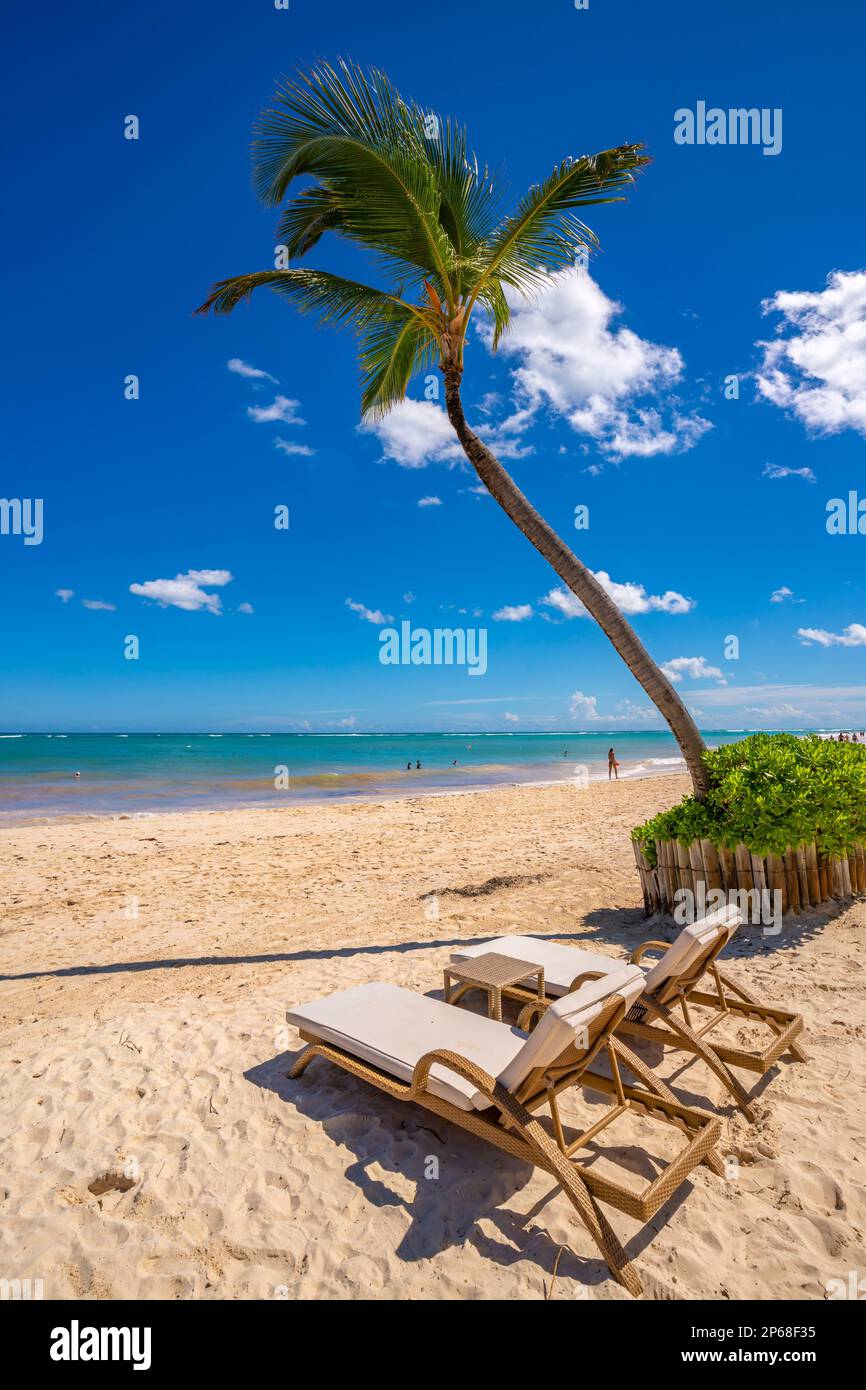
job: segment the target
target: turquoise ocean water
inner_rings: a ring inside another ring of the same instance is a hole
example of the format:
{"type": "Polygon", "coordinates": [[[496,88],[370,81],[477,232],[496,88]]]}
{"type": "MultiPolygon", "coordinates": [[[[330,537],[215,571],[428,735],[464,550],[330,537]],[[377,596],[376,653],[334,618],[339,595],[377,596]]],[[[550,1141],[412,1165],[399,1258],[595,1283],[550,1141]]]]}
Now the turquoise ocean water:
{"type": "MultiPolygon", "coordinates": [[[[243,805],[289,806],[306,800],[426,794],[510,783],[548,783],[582,777],[607,778],[607,748],[614,746],[623,778],[684,771],[678,748],[669,732],[611,732],[536,734],[470,733],[358,734],[115,734],[5,733],[0,736],[0,824],[63,816],[128,815],[194,808],[215,809],[243,805]]],[[[711,746],[743,736],[746,731],[709,731],[704,735],[711,746]]]]}

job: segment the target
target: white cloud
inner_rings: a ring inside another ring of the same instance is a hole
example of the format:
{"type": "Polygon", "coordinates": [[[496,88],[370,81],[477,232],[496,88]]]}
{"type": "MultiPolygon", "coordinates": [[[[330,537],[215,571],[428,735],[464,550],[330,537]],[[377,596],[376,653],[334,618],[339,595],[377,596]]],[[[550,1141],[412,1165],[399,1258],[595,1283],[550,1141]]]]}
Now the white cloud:
{"type": "Polygon", "coordinates": [[[301,402],[277,394],[271,405],[262,407],[254,406],[247,407],[247,415],[257,423],[270,422],[279,422],[290,425],[302,425],[307,423],[295,414],[301,402]]]}
{"type": "Polygon", "coordinates": [[[772,592],[770,598],[771,602],[777,604],[785,602],[788,599],[794,599],[793,591],[787,586],[782,586],[772,592]]]}
{"type": "Polygon", "coordinates": [[[702,704],[713,707],[736,706],[742,707],[769,699],[775,702],[790,701],[806,705],[831,702],[836,704],[866,701],[866,686],[831,686],[827,687],[793,684],[768,684],[763,685],[719,688],[708,687],[699,692],[702,704]]]}
{"type": "MultiPolygon", "coordinates": [[[[395,405],[383,419],[364,419],[358,427],[359,432],[374,435],[383,447],[383,460],[393,460],[406,469],[423,468],[435,463],[445,463],[450,466],[467,462],[444,408],[431,401],[407,398],[395,405]]],[[[518,411],[497,426],[482,423],[477,426],[477,433],[501,459],[521,459],[532,452],[532,446],[522,444],[518,436],[530,419],[528,412],[518,411]]],[[[485,487],[470,489],[479,493],[488,493],[485,487]]]]}
{"type": "Polygon", "coordinates": [[[751,686],[708,687],[692,692],[706,711],[708,720],[714,728],[739,728],[753,720],[757,726],[764,720],[777,727],[786,724],[795,727],[809,726],[823,728],[866,728],[866,686],[826,686],[767,684],[751,686]],[[782,708],[789,704],[794,714],[782,708]]]}
{"type": "Polygon", "coordinates": [[[242,359],[236,357],[228,360],[227,365],[229,371],[247,379],[260,380],[265,380],[277,385],[277,379],[265,371],[245,363],[242,359]]]}
{"type": "MultiPolygon", "coordinates": [[[[608,298],[588,273],[573,268],[551,277],[550,283],[535,300],[513,300],[511,331],[501,340],[499,352],[520,360],[512,375],[523,411],[511,419],[510,429],[520,431],[543,404],[568,420],[575,432],[589,435],[601,451],[615,458],[675,453],[690,449],[712,425],[700,416],[664,405],[684,371],[680,351],[643,340],[630,328],[610,326],[623,307],[608,298]]],[[[489,346],[492,332],[487,324],[480,329],[489,346]]]]}
{"type": "Polygon", "coordinates": [[[607,725],[615,723],[633,724],[637,722],[655,721],[660,719],[659,713],[653,706],[639,707],[630,700],[619,701],[616,713],[601,713],[598,709],[598,696],[588,695],[578,690],[571,695],[569,710],[571,717],[583,723],[596,723],[601,722],[607,725]]]}
{"type": "Polygon", "coordinates": [[[839,634],[816,628],[798,628],[797,635],[806,646],[816,643],[824,647],[838,645],[846,647],[866,646],[866,626],[856,623],[851,623],[839,634]]]}
{"type": "Polygon", "coordinates": [[[379,626],[394,622],[393,616],[386,614],[379,610],[372,610],[363,604],[356,602],[348,597],[345,602],[350,609],[358,614],[364,620],[379,626]]]}
{"type": "Polygon", "coordinates": [[[537,698],[552,698],[548,696],[510,696],[503,697],[483,697],[428,701],[424,702],[425,707],[442,706],[460,706],[499,703],[512,703],[531,700],[537,698]]]}
{"type": "Polygon", "coordinates": [[[767,718],[788,718],[792,717],[809,718],[807,711],[796,707],[789,703],[784,703],[779,705],[761,706],[747,706],[745,712],[767,718]]]}
{"type": "Polygon", "coordinates": [[[99,600],[82,599],[82,605],[87,609],[97,611],[116,611],[116,605],[99,600]]]}
{"type": "Polygon", "coordinates": [[[768,462],[765,466],[762,476],[774,480],[782,479],[788,477],[800,477],[809,482],[816,482],[815,474],[809,466],[798,469],[793,469],[786,466],[773,464],[768,462]]]}
{"type": "Polygon", "coordinates": [[[600,717],[597,708],[597,696],[586,696],[582,691],[575,691],[570,698],[570,714],[574,718],[596,723],[600,717]]]}
{"type": "Polygon", "coordinates": [[[505,711],[503,717],[505,721],[511,723],[519,723],[519,716],[511,712],[505,711]]]}
{"type": "Polygon", "coordinates": [[[434,462],[454,462],[465,458],[447,416],[440,406],[430,401],[420,401],[407,398],[397,404],[382,420],[363,420],[357,430],[374,435],[383,447],[383,458],[394,460],[404,468],[422,468],[434,462]]]}
{"type": "Polygon", "coordinates": [[[437,507],[442,505],[441,499],[437,496],[428,496],[430,495],[419,498],[417,504],[419,508],[437,507]]]}
{"type": "Polygon", "coordinates": [[[415,596],[412,591],[408,591],[403,594],[403,601],[408,604],[412,604],[415,600],[415,596]]]}
{"type": "Polygon", "coordinates": [[[64,604],[68,603],[70,599],[74,596],[74,591],[70,589],[59,589],[55,591],[55,596],[60,598],[64,604]]]}
{"type": "Polygon", "coordinates": [[[710,679],[716,679],[722,684],[727,684],[721,670],[708,664],[704,656],[692,657],[681,656],[672,659],[662,664],[660,668],[672,683],[680,683],[686,675],[690,680],[710,679]]]}
{"type": "Polygon", "coordinates": [[[238,605],[238,612],[245,614],[254,614],[254,607],[248,602],[243,602],[238,605]]]}
{"type": "Polygon", "coordinates": [[[499,621],[514,622],[518,623],[532,618],[534,611],[531,605],[527,604],[520,605],[507,605],[492,613],[492,620],[499,621]]]}
{"type": "MultiPolygon", "coordinates": [[[[624,614],[633,615],[654,611],[676,614],[688,613],[695,605],[695,601],[669,589],[662,595],[649,595],[643,585],[631,582],[621,583],[612,580],[606,571],[597,571],[595,578],[624,614]]],[[[558,586],[541,599],[541,603],[554,609],[565,618],[585,617],[589,614],[582,602],[568,589],[558,586]]]]}
{"type": "MultiPolygon", "coordinates": [[[[275,447],[287,455],[313,456],[315,451],[309,446],[288,441],[278,437],[273,442],[275,447]]],[[[301,423],[299,420],[292,423],[301,423]]]]}
{"type": "Polygon", "coordinates": [[[627,723],[661,721],[662,717],[654,705],[640,707],[628,698],[617,703],[617,713],[613,715],[604,715],[603,719],[627,723]]]}
{"type": "MultiPolygon", "coordinates": [[[[709,421],[680,407],[670,391],[684,374],[680,351],[648,342],[626,327],[611,328],[611,321],[623,311],[584,271],[568,270],[554,276],[535,300],[512,297],[512,328],[500,343],[499,351],[519,362],[511,373],[517,404],[504,420],[477,424],[479,436],[503,459],[521,459],[534,451],[522,438],[543,405],[567,419],[576,432],[590,436],[601,451],[616,459],[688,451],[712,427],[709,421]]],[[[407,399],[397,404],[382,420],[364,420],[358,428],[379,438],[384,456],[409,469],[464,459],[444,409],[434,401],[407,399]]],[[[502,403],[499,394],[488,392],[475,409],[484,417],[502,403]]],[[[481,339],[491,348],[493,334],[488,323],[478,325],[481,339]]]]}
{"type": "Polygon", "coordinates": [[[129,585],[130,592],[154,601],[163,607],[174,606],[186,611],[208,611],[218,615],[222,609],[220,595],[206,592],[205,587],[221,587],[231,582],[233,577],[228,570],[191,570],[177,575],[172,579],[158,579],[129,585]]]}
{"type": "Polygon", "coordinates": [[[782,315],[775,340],[756,344],[763,350],[763,360],[756,379],[760,393],[773,404],[791,411],[812,433],[831,434],[850,428],[866,436],[866,270],[847,272],[835,270],[828,274],[826,288],[820,291],[780,291],[762,303],[762,313],[782,315]]]}

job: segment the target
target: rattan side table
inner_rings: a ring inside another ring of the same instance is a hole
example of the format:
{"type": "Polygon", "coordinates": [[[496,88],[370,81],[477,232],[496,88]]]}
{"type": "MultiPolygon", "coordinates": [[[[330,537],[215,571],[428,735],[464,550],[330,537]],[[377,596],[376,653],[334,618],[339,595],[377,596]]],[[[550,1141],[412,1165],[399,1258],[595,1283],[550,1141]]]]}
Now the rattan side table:
{"type": "MultiPolygon", "coordinates": [[[[486,992],[488,997],[488,1017],[502,1022],[502,997],[509,994],[509,987],[535,976],[537,980],[538,1002],[545,1003],[544,968],[537,964],[505,956],[495,952],[489,952],[449,965],[444,971],[444,1001],[455,1005],[467,990],[480,989],[486,992]],[[458,983],[456,989],[452,982],[458,983]]],[[[525,1001],[525,995],[515,996],[525,1001]]]]}

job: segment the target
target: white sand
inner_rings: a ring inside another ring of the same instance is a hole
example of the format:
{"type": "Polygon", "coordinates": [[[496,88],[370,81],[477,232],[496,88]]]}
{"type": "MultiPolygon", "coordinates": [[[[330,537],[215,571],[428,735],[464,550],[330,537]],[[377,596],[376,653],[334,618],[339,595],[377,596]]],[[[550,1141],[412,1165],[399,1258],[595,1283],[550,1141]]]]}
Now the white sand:
{"type": "MultiPolygon", "coordinates": [[[[364,980],[388,979],[422,992],[437,991],[452,945],[510,931],[545,934],[623,957],[643,938],[673,931],[643,921],[627,829],[684,791],[682,776],[608,786],[507,789],[452,797],[63,824],[0,831],[2,873],[0,1089],[0,1275],[44,1280],[45,1297],[544,1298],[559,1255],[554,1298],[625,1298],[552,1180],[410,1105],[401,1105],[317,1060],[298,1083],[278,1075],[300,1042],[284,1025],[285,1007],[364,980]],[[90,1192],[100,1175],[125,1171],[127,1191],[90,1192]],[[442,890],[482,886],[498,876],[509,880],[471,897],[442,890]],[[438,889],[438,918],[422,895],[438,889]],[[439,1179],[425,1177],[431,1155],[439,1161],[439,1179]]],[[[702,1168],[646,1228],[607,1208],[651,1298],[826,1298],[826,1281],[866,1273],[864,1151],[864,904],[840,913],[805,916],[774,938],[743,929],[730,968],[760,996],[804,1012],[809,1067],[785,1062],[756,1088],[759,1123],[752,1127],[730,1109],[716,1080],[683,1054],[642,1051],[689,1104],[718,1106],[724,1117],[722,1153],[739,1157],[739,1173],[724,1182],[702,1168]]],[[[668,1129],[627,1116],[602,1137],[612,1171],[647,1173],[642,1151],[668,1153],[668,1129]]],[[[576,1099],[574,1113],[598,1115],[598,1101],[576,1099]]]]}

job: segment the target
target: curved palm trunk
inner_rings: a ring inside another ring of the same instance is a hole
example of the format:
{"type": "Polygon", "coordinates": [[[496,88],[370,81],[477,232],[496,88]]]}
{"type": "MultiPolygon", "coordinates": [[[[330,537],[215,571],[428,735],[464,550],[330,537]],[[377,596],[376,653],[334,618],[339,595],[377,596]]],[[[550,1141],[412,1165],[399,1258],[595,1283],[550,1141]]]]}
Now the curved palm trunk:
{"type": "Polygon", "coordinates": [[[484,485],[530,542],[545,558],[567,586],[584,605],[605,633],[671,729],[682,751],[698,798],[704,797],[709,789],[708,775],[702,760],[705,744],[693,719],[671,684],[650,656],[629,623],[593,575],[571,551],[535,509],[496,458],[469,427],[464,416],[460,394],[461,369],[447,364],[443,369],[448,416],[464,451],[484,485]]]}

